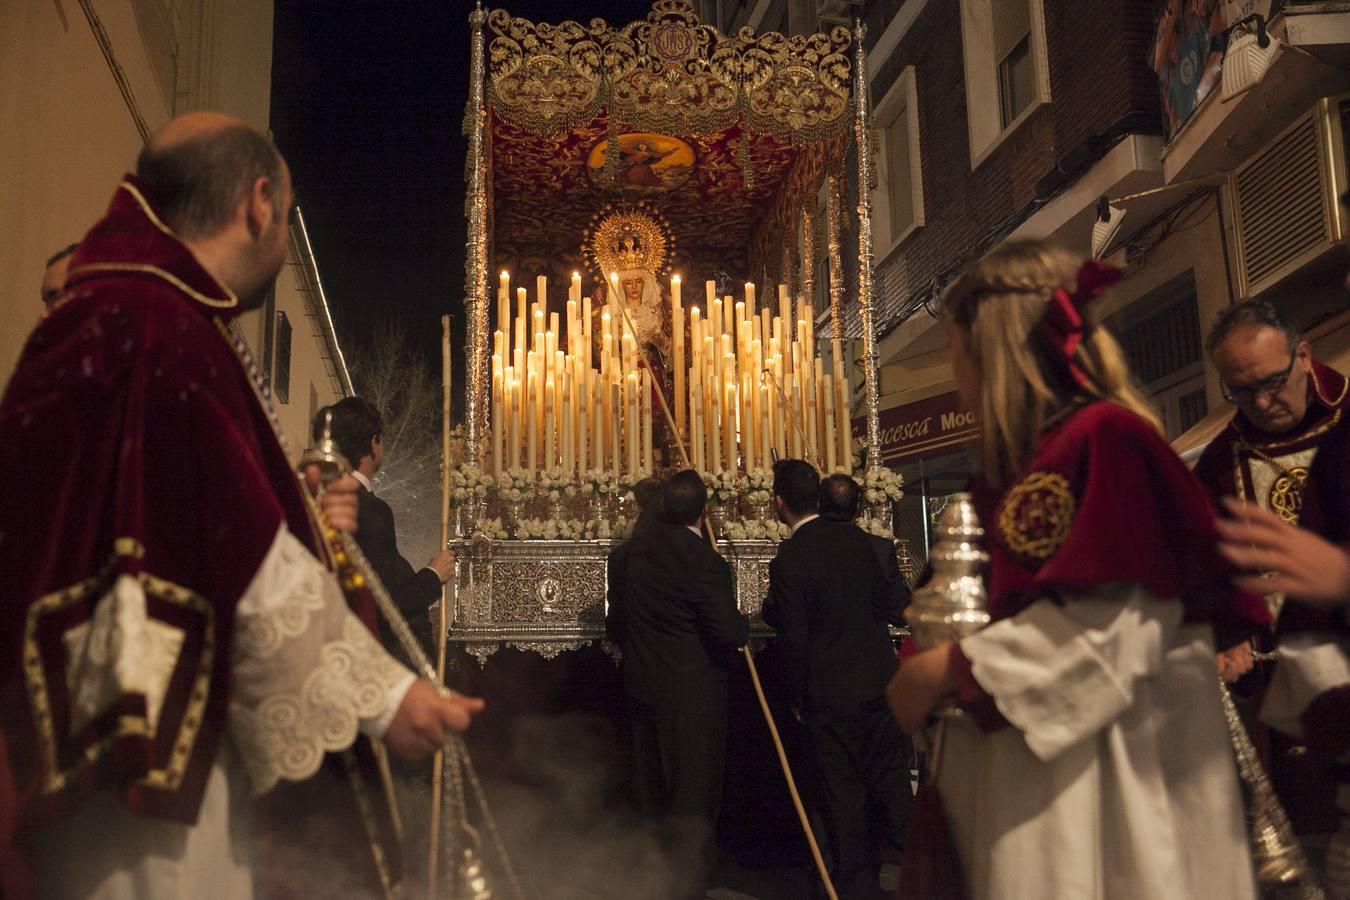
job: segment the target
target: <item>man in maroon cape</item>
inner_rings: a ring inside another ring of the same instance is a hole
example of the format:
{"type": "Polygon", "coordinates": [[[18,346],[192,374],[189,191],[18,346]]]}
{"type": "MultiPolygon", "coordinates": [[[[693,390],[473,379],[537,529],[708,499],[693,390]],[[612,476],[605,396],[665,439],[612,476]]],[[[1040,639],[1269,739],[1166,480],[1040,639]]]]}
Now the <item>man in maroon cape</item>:
{"type": "MultiPolygon", "coordinates": [[[[1345,413],[1350,404],[1345,377],[1312,358],[1308,342],[1282,320],[1273,305],[1254,299],[1226,309],[1207,337],[1207,349],[1219,373],[1224,394],[1238,409],[1226,427],[1212,440],[1196,464],[1195,473],[1217,504],[1229,496],[1269,511],[1287,523],[1313,527],[1314,507],[1326,507],[1325,495],[1350,491],[1350,472],[1343,448],[1350,437],[1350,422],[1345,413]],[[1319,461],[1327,451],[1334,457],[1319,461]]],[[[1333,794],[1313,772],[1313,761],[1305,758],[1301,730],[1283,733],[1266,735],[1260,727],[1256,736],[1269,746],[1269,769],[1298,832],[1311,835],[1335,831],[1338,817],[1333,794]]],[[[1302,628],[1296,622],[1303,614],[1285,602],[1284,594],[1266,590],[1279,635],[1302,628]]],[[[1221,669],[1233,677],[1251,668],[1250,646],[1242,643],[1220,654],[1221,669]]],[[[1263,694],[1267,675],[1278,680],[1274,673],[1258,673],[1263,694]]]]}
{"type": "MultiPolygon", "coordinates": [[[[285,261],[291,192],[288,169],[271,143],[236,119],[198,112],[172,121],[149,145],[71,261],[65,295],[31,336],[0,406],[0,464],[10,481],[0,519],[0,568],[5,574],[0,635],[0,882],[5,896],[195,897],[249,897],[254,892],[241,825],[247,796],[314,775],[329,753],[348,749],[360,732],[413,759],[439,748],[446,728],[464,729],[478,702],[443,698],[388,656],[371,634],[373,609],[350,610],[335,577],[320,514],[287,461],[265,383],[259,378],[232,320],[256,304],[285,261]]],[[[354,484],[338,484],[324,502],[334,528],[354,523],[354,484]]]]}

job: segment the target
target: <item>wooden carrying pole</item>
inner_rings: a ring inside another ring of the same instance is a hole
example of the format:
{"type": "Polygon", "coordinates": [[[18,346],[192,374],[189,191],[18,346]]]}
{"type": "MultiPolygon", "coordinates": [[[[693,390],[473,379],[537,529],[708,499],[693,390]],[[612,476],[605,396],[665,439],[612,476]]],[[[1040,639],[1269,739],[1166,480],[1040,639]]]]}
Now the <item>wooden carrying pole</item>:
{"type": "MultiPolygon", "coordinates": [[[[445,314],[442,318],[442,461],[441,472],[442,492],[440,533],[441,547],[447,547],[449,540],[450,493],[451,389],[451,317],[445,314]]],[[[438,749],[433,758],[432,783],[432,798],[429,833],[428,878],[428,897],[433,900],[439,896],[439,876],[441,817],[442,810],[444,751],[438,749]]],[[[442,586],[438,625],[436,674],[438,686],[444,684],[447,652],[446,639],[449,622],[449,582],[442,586]]]]}
{"type": "MultiPolygon", "coordinates": [[[[755,662],[748,644],[741,647],[760,706],[771,735],[782,771],[801,825],[824,888],[829,900],[838,900],[837,895],[819,849],[798,791],[782,741],[762,687],[755,662]]],[[[674,435],[685,466],[690,467],[689,456],[682,436],[678,430],[661,387],[657,385],[657,392],[667,426],[674,435]]],[[[637,338],[637,334],[626,307],[621,307],[624,321],[641,353],[649,371],[655,372],[645,347],[637,338]]],[[[718,552],[711,524],[704,516],[705,533],[714,552],[718,552]]]]}

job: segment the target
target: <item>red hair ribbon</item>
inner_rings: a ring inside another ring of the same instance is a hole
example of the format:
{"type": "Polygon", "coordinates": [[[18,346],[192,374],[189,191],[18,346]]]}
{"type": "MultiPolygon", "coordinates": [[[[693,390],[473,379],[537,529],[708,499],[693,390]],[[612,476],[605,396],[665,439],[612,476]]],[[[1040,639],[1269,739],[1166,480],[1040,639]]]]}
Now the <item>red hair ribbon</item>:
{"type": "Polygon", "coordinates": [[[1072,294],[1061,287],[1051,297],[1041,327],[1051,348],[1060,355],[1076,383],[1085,388],[1089,386],[1088,376],[1073,360],[1084,333],[1084,319],[1082,313],[1086,306],[1122,277],[1122,272],[1115,267],[1096,260],[1088,260],[1078,269],[1076,286],[1072,294]]]}

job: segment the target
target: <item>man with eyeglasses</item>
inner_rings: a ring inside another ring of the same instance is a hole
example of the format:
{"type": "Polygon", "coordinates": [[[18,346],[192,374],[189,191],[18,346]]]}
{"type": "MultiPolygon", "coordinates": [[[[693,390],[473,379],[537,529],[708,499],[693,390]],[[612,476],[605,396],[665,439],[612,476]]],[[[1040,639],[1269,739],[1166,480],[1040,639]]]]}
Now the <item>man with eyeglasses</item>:
{"type": "MultiPolygon", "coordinates": [[[[1250,300],[1226,309],[1209,332],[1205,347],[1219,375],[1223,397],[1237,409],[1228,424],[1205,449],[1194,470],[1221,512],[1231,516],[1228,525],[1260,524],[1272,519],[1316,529],[1317,511],[1337,505],[1334,498],[1350,490],[1350,457],[1343,451],[1350,439],[1350,399],[1346,377],[1313,359],[1308,342],[1266,301],[1250,300]]],[[[1293,719],[1304,718],[1311,728],[1292,726],[1283,712],[1292,682],[1323,679],[1328,674],[1319,660],[1286,654],[1291,632],[1304,630],[1311,608],[1300,602],[1285,603],[1284,582],[1260,577],[1280,637],[1279,663],[1273,671],[1257,673],[1248,686],[1262,703],[1262,720],[1284,733],[1269,733],[1270,772],[1299,833],[1307,837],[1336,831],[1335,790],[1327,790],[1327,781],[1310,773],[1309,760],[1321,755],[1331,762],[1339,751],[1316,747],[1321,722],[1340,721],[1340,716],[1327,718],[1314,709],[1309,719],[1302,707],[1321,690],[1310,681],[1293,719]],[[1318,671],[1304,671],[1306,663],[1318,671]]],[[[1252,646],[1243,644],[1219,653],[1220,674],[1230,682],[1253,668],[1252,646]]]]}

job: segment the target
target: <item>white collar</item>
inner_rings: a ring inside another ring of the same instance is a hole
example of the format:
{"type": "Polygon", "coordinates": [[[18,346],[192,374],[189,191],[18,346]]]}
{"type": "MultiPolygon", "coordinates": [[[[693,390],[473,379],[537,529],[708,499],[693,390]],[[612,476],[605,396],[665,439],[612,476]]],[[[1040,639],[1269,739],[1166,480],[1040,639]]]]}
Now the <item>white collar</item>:
{"type": "Polygon", "coordinates": [[[691,525],[685,527],[701,539],[704,537],[703,532],[696,526],[691,525]]]}
{"type": "Polygon", "coordinates": [[[819,518],[819,514],[809,514],[796,522],[791,528],[791,535],[795,536],[802,526],[811,521],[819,518]]]}
{"type": "Polygon", "coordinates": [[[373,492],[373,487],[369,478],[358,470],[353,470],[351,474],[368,491],[373,492]]]}

